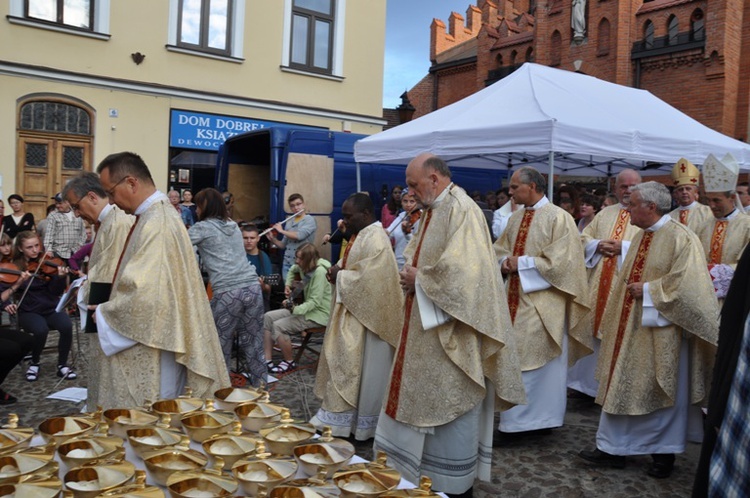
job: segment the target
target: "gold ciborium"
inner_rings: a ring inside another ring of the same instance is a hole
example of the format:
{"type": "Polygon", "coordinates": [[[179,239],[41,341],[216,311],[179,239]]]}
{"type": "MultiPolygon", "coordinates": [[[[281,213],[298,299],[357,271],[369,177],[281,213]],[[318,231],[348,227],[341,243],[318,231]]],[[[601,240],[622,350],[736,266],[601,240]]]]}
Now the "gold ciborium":
{"type": "Polygon", "coordinates": [[[56,475],[46,476],[32,475],[25,478],[20,482],[12,484],[6,484],[0,485],[0,496],[4,497],[23,498],[58,498],[62,491],[62,483],[56,475]]]}
{"type": "Polygon", "coordinates": [[[0,432],[0,454],[17,451],[28,447],[34,435],[34,429],[30,427],[18,427],[19,418],[17,414],[12,413],[8,415],[8,422],[1,427],[0,432]]]}
{"type": "Polygon", "coordinates": [[[89,417],[68,416],[64,417],[54,417],[46,420],[40,424],[39,430],[45,442],[54,441],[58,445],[74,437],[79,437],[92,434],[96,429],[99,422],[89,417]]]}
{"type": "Polygon", "coordinates": [[[129,429],[145,427],[151,426],[155,424],[159,421],[159,415],[148,411],[144,409],[121,409],[110,409],[103,412],[103,418],[109,425],[111,434],[118,436],[124,439],[127,437],[126,433],[129,429]]]}
{"type": "Polygon", "coordinates": [[[170,423],[167,422],[166,427],[158,426],[128,429],[126,433],[128,441],[131,447],[138,456],[143,459],[146,453],[180,444],[184,434],[168,429],[170,423]]]}
{"type": "Polygon", "coordinates": [[[102,461],[95,461],[72,469],[66,473],[63,479],[66,489],[73,492],[74,498],[93,498],[104,492],[128,484],[135,476],[135,467],[132,463],[125,461],[116,462],[104,460],[102,461]]]}
{"type": "Polygon", "coordinates": [[[211,465],[216,458],[221,458],[224,463],[223,470],[231,470],[232,466],[239,460],[247,457],[254,453],[259,438],[242,434],[242,428],[239,421],[234,421],[232,425],[232,430],[227,434],[218,434],[210,437],[202,443],[203,450],[209,457],[209,462],[211,465]]]}
{"type": "Polygon", "coordinates": [[[325,470],[324,479],[331,478],[334,472],[335,472],[348,463],[355,452],[354,446],[346,440],[332,437],[330,427],[324,425],[322,437],[304,444],[299,444],[292,450],[295,458],[299,464],[301,470],[308,476],[313,476],[319,473],[321,468],[325,470]]]}
{"type": "Polygon", "coordinates": [[[276,423],[269,424],[259,431],[260,435],[263,439],[268,449],[271,453],[283,455],[292,456],[294,447],[300,444],[308,442],[316,435],[316,428],[311,424],[303,422],[297,422],[292,419],[288,408],[283,408],[280,420],[276,423]]]}
{"type": "Polygon", "coordinates": [[[432,482],[430,478],[426,476],[422,476],[420,479],[419,487],[410,489],[396,489],[385,493],[379,498],[408,498],[412,497],[433,498],[439,498],[440,495],[431,490],[432,482]]]}
{"type": "Polygon", "coordinates": [[[290,479],[296,474],[298,466],[294,460],[288,457],[275,457],[265,451],[264,441],[259,441],[256,448],[256,454],[251,457],[237,461],[233,466],[231,472],[239,482],[241,490],[246,496],[255,496],[260,492],[270,490],[275,486],[290,479]]]}
{"type": "Polygon", "coordinates": [[[118,437],[108,437],[80,437],[70,439],[58,446],[57,451],[60,458],[68,469],[86,464],[93,461],[107,459],[105,460],[119,461],[123,460],[125,455],[124,443],[122,439],[118,437]]]}
{"type": "Polygon", "coordinates": [[[234,408],[234,413],[240,421],[244,430],[250,432],[259,432],[261,428],[273,422],[277,422],[281,418],[281,414],[283,407],[266,402],[267,397],[265,397],[253,402],[243,403],[234,408]]]}
{"type": "Polygon", "coordinates": [[[370,463],[360,463],[348,466],[335,473],[333,477],[334,484],[340,489],[342,498],[365,498],[376,497],[397,487],[401,479],[400,472],[386,465],[386,456],[384,452],[379,452],[375,461],[370,463]]]}
{"type": "Polygon", "coordinates": [[[172,498],[220,498],[234,495],[238,488],[238,481],[233,477],[222,474],[221,469],[223,466],[221,459],[216,459],[215,468],[185,472],[178,472],[173,474],[168,478],[167,485],[168,492],[172,498]]]}
{"type": "Polygon", "coordinates": [[[171,426],[177,429],[181,429],[181,417],[186,414],[193,411],[199,410],[203,407],[204,403],[203,399],[192,397],[192,389],[186,386],[185,391],[185,395],[177,398],[159,400],[151,404],[151,410],[159,415],[168,414],[171,418],[171,426]]]}
{"type": "Polygon", "coordinates": [[[134,483],[112,489],[98,496],[108,498],[165,498],[165,493],[160,487],[146,485],[146,472],[143,470],[135,470],[134,483]]]}
{"type": "Polygon", "coordinates": [[[19,450],[14,453],[10,453],[0,456],[0,484],[13,483],[17,483],[36,476],[49,477],[57,474],[59,467],[58,462],[54,460],[55,448],[53,441],[44,446],[31,447],[19,450]]]}
{"type": "Polygon", "coordinates": [[[167,480],[171,474],[180,471],[195,471],[205,466],[207,462],[207,457],[201,453],[189,448],[189,438],[185,435],[179,446],[165,448],[146,453],[142,457],[147,470],[153,481],[162,486],[166,486],[167,480]]]}
{"type": "Polygon", "coordinates": [[[233,412],[219,412],[214,410],[213,400],[206,400],[206,406],[205,410],[200,410],[187,413],[181,417],[182,426],[194,442],[201,443],[212,436],[227,433],[231,430],[232,424],[236,419],[233,412]]]}
{"type": "Polygon", "coordinates": [[[239,404],[255,401],[263,397],[266,392],[252,388],[236,388],[230,387],[218,390],[214,394],[216,407],[221,410],[233,411],[239,404]]]}

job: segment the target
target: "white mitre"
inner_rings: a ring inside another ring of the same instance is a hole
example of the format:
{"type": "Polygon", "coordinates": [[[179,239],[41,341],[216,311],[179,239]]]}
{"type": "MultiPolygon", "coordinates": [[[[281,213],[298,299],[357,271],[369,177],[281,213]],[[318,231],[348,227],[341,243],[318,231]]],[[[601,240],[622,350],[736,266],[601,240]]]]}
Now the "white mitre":
{"type": "Polygon", "coordinates": [[[739,165],[731,154],[726,154],[721,161],[710,153],[703,164],[702,171],[705,192],[727,192],[735,190],[739,174],[739,165]]]}

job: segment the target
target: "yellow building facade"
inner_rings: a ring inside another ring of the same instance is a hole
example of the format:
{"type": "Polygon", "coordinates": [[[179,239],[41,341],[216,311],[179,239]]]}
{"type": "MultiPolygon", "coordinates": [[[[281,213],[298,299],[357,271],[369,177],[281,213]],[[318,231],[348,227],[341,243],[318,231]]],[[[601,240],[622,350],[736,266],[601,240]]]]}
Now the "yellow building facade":
{"type": "Polygon", "coordinates": [[[230,135],[279,123],[371,134],[382,130],[382,91],[386,0],[8,0],[0,27],[0,148],[5,154],[0,166],[2,199],[15,192],[25,197],[25,209],[41,219],[50,200],[70,176],[93,168],[110,153],[128,150],[140,154],[148,164],[159,189],[199,189],[212,185],[217,147],[230,135]]]}

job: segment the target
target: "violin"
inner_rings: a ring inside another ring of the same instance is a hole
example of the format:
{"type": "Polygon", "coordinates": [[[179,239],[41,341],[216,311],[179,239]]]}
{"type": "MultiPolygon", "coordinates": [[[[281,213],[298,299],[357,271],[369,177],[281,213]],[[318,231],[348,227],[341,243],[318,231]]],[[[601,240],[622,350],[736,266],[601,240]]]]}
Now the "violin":
{"type": "Polygon", "coordinates": [[[0,282],[4,284],[12,285],[18,281],[23,272],[16,265],[11,262],[2,262],[0,265],[0,282]]]}
{"type": "Polygon", "coordinates": [[[411,233],[413,227],[416,222],[420,219],[421,215],[421,209],[417,207],[409,213],[405,220],[402,223],[402,231],[406,234],[411,233]]]}
{"type": "Polygon", "coordinates": [[[36,260],[29,261],[27,264],[27,271],[31,273],[48,277],[51,277],[58,274],[58,269],[61,267],[67,267],[62,259],[55,257],[44,259],[40,267],[40,262],[36,260]]]}

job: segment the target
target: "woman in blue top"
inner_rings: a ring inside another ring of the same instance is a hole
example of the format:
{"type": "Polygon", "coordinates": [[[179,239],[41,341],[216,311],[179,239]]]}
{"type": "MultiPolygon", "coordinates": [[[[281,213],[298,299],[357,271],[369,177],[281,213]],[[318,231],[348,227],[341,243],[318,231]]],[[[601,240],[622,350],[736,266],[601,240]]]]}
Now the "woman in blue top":
{"type": "Polygon", "coordinates": [[[229,366],[235,330],[238,335],[239,349],[238,353],[243,355],[247,371],[242,373],[256,386],[266,379],[266,367],[264,359],[262,322],[264,313],[264,307],[260,283],[254,268],[246,259],[242,236],[237,224],[230,219],[222,195],[217,190],[210,188],[198,192],[194,198],[199,221],[187,230],[191,241],[198,249],[203,268],[207,271],[213,294],[210,304],[227,366],[229,366]]]}

